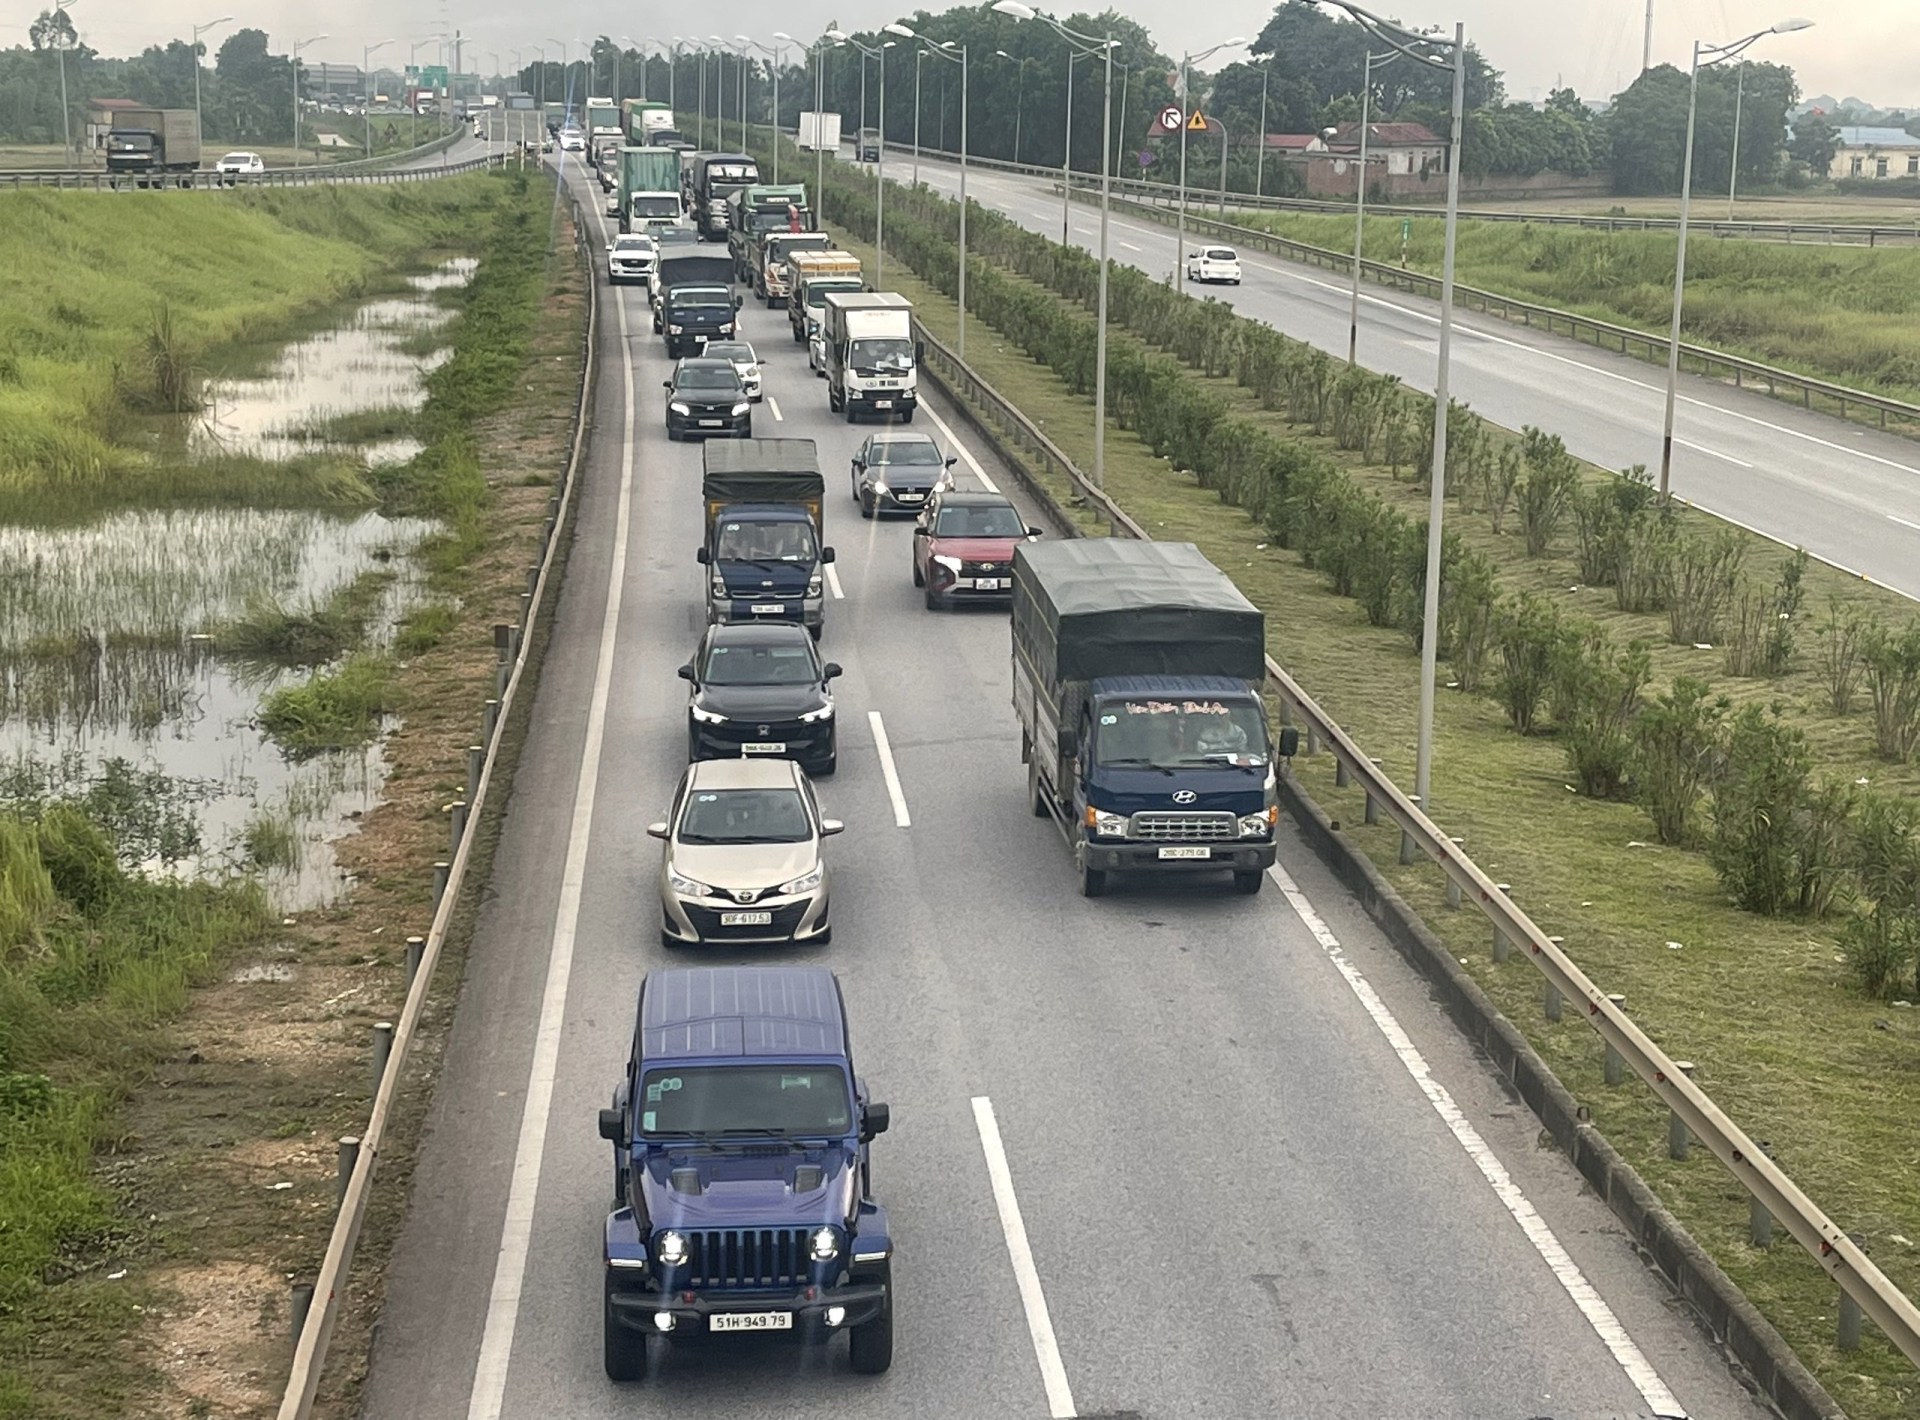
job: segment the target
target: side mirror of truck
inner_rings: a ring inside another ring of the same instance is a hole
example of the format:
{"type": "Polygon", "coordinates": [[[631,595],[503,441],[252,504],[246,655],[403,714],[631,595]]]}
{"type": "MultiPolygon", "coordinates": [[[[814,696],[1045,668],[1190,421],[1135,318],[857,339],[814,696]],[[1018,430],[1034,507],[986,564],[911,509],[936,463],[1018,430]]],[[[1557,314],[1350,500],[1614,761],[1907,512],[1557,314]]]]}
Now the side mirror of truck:
{"type": "Polygon", "coordinates": [[[1290,759],[1297,754],[1299,746],[1299,732],[1297,727],[1289,726],[1281,728],[1278,751],[1281,757],[1290,759]]]}
{"type": "Polygon", "coordinates": [[[916,362],[924,362],[925,358],[925,346],[924,341],[916,341],[914,350],[916,362]]]}
{"type": "Polygon", "coordinates": [[[671,390],[673,387],[673,383],[671,379],[661,381],[663,389],[671,390]]]}
{"type": "Polygon", "coordinates": [[[821,549],[820,559],[823,565],[835,562],[835,551],[833,547],[828,546],[821,549]]]}
{"type": "Polygon", "coordinates": [[[861,1141],[866,1142],[887,1131],[890,1125],[890,1109],[886,1103],[870,1103],[865,1107],[861,1131],[861,1141]]]}
{"type": "Polygon", "coordinates": [[[711,560],[708,549],[704,545],[696,549],[696,562],[702,565],[708,565],[711,560]]]}
{"type": "Polygon", "coordinates": [[[846,826],[842,820],[823,818],[821,822],[821,836],[832,836],[844,832],[846,826]]]}
{"type": "Polygon", "coordinates": [[[612,1108],[604,1108],[599,1111],[599,1134],[603,1139],[622,1147],[628,1144],[624,1111],[612,1108]]]}
{"type": "Polygon", "coordinates": [[[648,836],[658,839],[665,840],[669,835],[669,826],[665,821],[650,823],[646,829],[648,836]]]}
{"type": "Polygon", "coordinates": [[[693,663],[687,663],[677,667],[677,674],[679,678],[691,682],[695,679],[693,663]]]}
{"type": "Polygon", "coordinates": [[[742,308],[744,299],[742,295],[736,294],[734,298],[734,307],[737,311],[742,308]]]}
{"type": "Polygon", "coordinates": [[[823,680],[830,680],[843,675],[843,668],[838,662],[827,662],[823,668],[823,680]]]}

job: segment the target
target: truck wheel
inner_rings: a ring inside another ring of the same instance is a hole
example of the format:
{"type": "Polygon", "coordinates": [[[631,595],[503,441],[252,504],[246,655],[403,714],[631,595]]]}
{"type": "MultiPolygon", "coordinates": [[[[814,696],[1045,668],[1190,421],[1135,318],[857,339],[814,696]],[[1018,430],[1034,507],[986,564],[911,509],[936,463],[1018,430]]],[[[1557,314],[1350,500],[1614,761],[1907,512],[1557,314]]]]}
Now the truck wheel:
{"type": "Polygon", "coordinates": [[[1028,759],[1029,798],[1031,812],[1035,818],[1049,818],[1051,812],[1039,771],[1037,754],[1028,759]]]}
{"type": "Polygon", "coordinates": [[[848,402],[843,400],[843,404],[845,407],[846,421],[849,425],[856,423],[858,418],[857,410],[848,402]]]}
{"type": "Polygon", "coordinates": [[[888,1275],[889,1296],[885,1308],[873,1321],[851,1328],[849,1332],[849,1360],[854,1373],[870,1375],[885,1373],[890,1367],[893,1353],[893,1325],[890,1269],[888,1275]]]}
{"type": "Polygon", "coordinates": [[[1082,869],[1083,883],[1083,897],[1096,898],[1106,895],[1108,884],[1108,872],[1088,867],[1082,869]]]}
{"type": "Polygon", "coordinates": [[[804,343],[805,339],[804,335],[798,327],[793,327],[791,331],[794,343],[804,343]]]}
{"type": "Polygon", "coordinates": [[[1264,872],[1256,870],[1249,872],[1236,871],[1233,876],[1235,890],[1242,895],[1258,895],[1265,878],[1264,872]]]}
{"type": "Polygon", "coordinates": [[[913,422],[915,410],[911,406],[902,412],[901,417],[901,422],[908,424],[913,422]]]}
{"type": "Polygon", "coordinates": [[[604,1329],[603,1350],[605,1371],[609,1379],[618,1382],[632,1382],[646,1379],[648,1358],[645,1337],[627,1329],[618,1321],[613,1304],[613,1287],[609,1276],[606,1285],[603,1321],[604,1329]]]}

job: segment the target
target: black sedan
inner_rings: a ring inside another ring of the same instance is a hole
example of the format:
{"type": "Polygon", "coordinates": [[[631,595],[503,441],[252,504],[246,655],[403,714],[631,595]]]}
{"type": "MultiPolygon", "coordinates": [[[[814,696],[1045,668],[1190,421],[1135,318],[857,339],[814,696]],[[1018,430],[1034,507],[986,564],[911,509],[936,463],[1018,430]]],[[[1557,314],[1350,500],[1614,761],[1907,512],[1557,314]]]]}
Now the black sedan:
{"type": "Polygon", "coordinates": [[[922,433],[882,432],[870,435],[851,458],[852,494],[866,519],[886,511],[917,515],[933,491],[953,486],[950,471],[957,458],[944,455],[932,437],[922,433]]]}
{"type": "Polygon", "coordinates": [[[711,435],[752,438],[751,402],[733,363],[727,359],[689,357],[678,361],[672,378],[663,382],[666,394],[666,426],[669,440],[711,435]]]}
{"type": "Polygon", "coordinates": [[[797,622],[720,624],[708,628],[693,659],[677,673],[691,684],[688,725],[689,760],[770,756],[797,760],[815,778],[833,774],[838,752],[830,681],[842,673],[838,663],[822,663],[809,631],[797,622]]]}

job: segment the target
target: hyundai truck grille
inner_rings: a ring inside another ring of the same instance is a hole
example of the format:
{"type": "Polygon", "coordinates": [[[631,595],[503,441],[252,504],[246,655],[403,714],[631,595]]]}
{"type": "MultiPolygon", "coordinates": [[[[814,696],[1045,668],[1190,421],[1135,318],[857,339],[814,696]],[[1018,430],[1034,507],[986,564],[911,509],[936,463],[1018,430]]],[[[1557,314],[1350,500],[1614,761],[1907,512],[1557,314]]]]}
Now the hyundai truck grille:
{"type": "Polygon", "coordinates": [[[1156,842],[1207,842],[1231,840],[1237,837],[1238,824],[1234,814],[1218,812],[1180,812],[1149,811],[1136,813],[1130,819],[1128,836],[1136,840],[1156,842]]]}

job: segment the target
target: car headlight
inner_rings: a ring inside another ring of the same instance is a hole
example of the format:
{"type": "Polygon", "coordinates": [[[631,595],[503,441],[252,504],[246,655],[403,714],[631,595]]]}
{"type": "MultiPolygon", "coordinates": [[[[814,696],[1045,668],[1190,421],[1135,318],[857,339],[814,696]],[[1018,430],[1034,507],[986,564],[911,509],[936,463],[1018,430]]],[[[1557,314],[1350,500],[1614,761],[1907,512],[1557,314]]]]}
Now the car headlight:
{"type": "Polygon", "coordinates": [[[878,478],[870,485],[873,492],[880,494],[888,494],[890,490],[888,485],[883,478],[878,478]]]}
{"type": "Polygon", "coordinates": [[[672,412],[685,416],[690,414],[690,408],[688,404],[678,401],[674,401],[670,403],[669,407],[672,412]]]}
{"type": "Polygon", "coordinates": [[[726,723],[728,716],[707,710],[697,705],[690,707],[692,716],[697,722],[711,724],[726,723]]]}
{"type": "Polygon", "coordinates": [[[823,868],[817,865],[814,869],[778,887],[776,891],[780,896],[811,892],[819,887],[823,876],[823,868]]]}
{"type": "Polygon", "coordinates": [[[834,714],[834,706],[830,703],[821,708],[801,714],[798,718],[803,723],[818,723],[832,718],[834,714]]]}
{"type": "Polygon", "coordinates": [[[1277,807],[1270,806],[1256,814],[1241,816],[1239,820],[1239,833],[1241,837],[1263,837],[1270,834],[1277,819],[1277,807]]]}
{"type": "Polygon", "coordinates": [[[675,324],[669,324],[668,329],[668,334],[678,335],[683,333],[682,326],[675,324]]]}
{"type": "Polygon", "coordinates": [[[1089,813],[1095,833],[1104,836],[1124,836],[1128,829],[1129,820],[1127,815],[1111,813],[1090,808],[1089,813]]]}
{"type": "Polygon", "coordinates": [[[656,1244],[656,1256],[661,1265],[668,1267],[676,1267],[685,1264],[689,1259],[688,1243],[686,1237],[678,1231],[668,1230],[661,1233],[656,1244]]]}
{"type": "Polygon", "coordinates": [[[962,564],[960,559],[949,555],[941,554],[935,554],[931,560],[936,564],[952,572],[957,575],[961,569],[962,564]]]}
{"type": "Polygon", "coordinates": [[[711,889],[706,885],[698,881],[684,876],[669,868],[667,875],[668,883],[673,891],[682,895],[694,897],[703,897],[711,894],[711,889]]]}
{"type": "Polygon", "coordinates": [[[742,401],[733,405],[731,413],[733,417],[738,417],[748,413],[752,407],[748,401],[742,401]]]}
{"type": "Polygon", "coordinates": [[[830,1227],[821,1227],[814,1231],[810,1239],[810,1251],[812,1260],[822,1262],[831,1261],[839,1255],[841,1245],[837,1229],[830,1227]]]}

